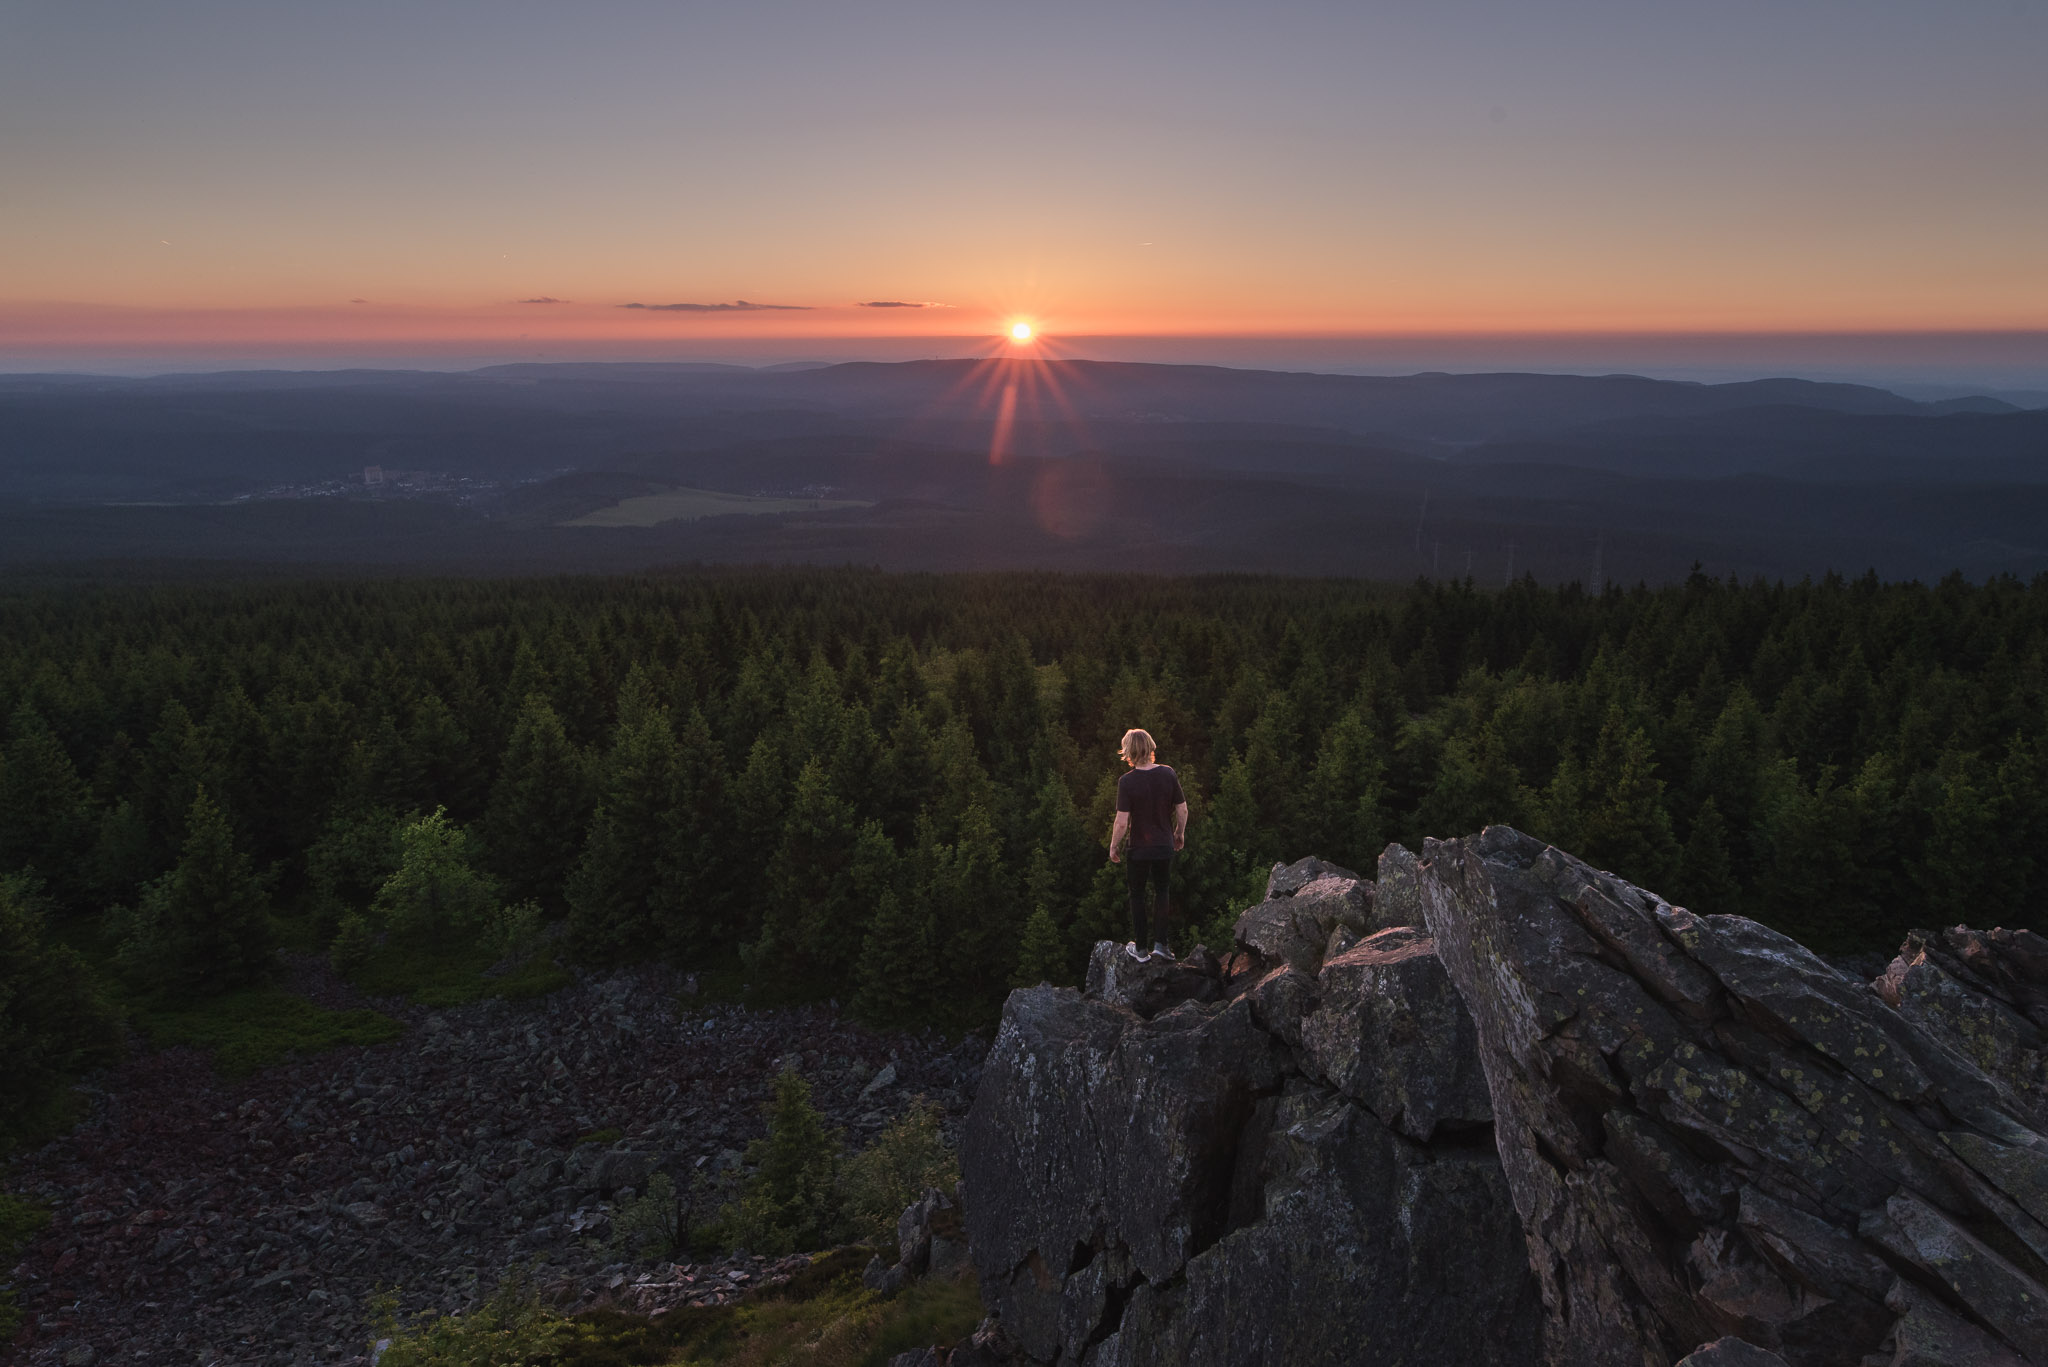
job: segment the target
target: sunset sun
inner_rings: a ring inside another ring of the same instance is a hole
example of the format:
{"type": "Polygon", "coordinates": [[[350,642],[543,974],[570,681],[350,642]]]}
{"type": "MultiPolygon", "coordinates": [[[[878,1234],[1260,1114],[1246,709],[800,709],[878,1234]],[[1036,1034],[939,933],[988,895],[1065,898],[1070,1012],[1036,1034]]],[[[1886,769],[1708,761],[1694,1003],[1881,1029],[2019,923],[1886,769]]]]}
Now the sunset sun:
{"type": "Polygon", "coordinates": [[[1034,334],[1033,326],[1029,323],[1020,321],[1013,324],[1009,329],[1009,337],[1016,342],[1026,342],[1031,340],[1034,334]]]}

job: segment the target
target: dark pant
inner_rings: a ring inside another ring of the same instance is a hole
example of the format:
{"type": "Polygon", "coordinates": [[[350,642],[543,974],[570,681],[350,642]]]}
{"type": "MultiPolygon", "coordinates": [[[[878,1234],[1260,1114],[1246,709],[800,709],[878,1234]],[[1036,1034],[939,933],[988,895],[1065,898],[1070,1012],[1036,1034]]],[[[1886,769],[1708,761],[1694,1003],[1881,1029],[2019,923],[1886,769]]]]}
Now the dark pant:
{"type": "Polygon", "coordinates": [[[1160,858],[1144,858],[1126,857],[1129,905],[1135,943],[1142,949],[1149,948],[1150,942],[1168,943],[1168,886],[1173,857],[1168,855],[1160,858]],[[1154,930],[1148,938],[1148,911],[1154,930]]]}

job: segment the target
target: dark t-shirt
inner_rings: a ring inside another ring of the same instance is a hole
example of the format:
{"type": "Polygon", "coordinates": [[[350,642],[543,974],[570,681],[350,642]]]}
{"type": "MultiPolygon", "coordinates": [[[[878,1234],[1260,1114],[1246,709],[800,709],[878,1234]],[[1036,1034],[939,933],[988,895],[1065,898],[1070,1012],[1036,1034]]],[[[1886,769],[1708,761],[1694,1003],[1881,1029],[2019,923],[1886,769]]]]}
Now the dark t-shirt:
{"type": "Polygon", "coordinates": [[[1130,836],[1126,857],[1142,859],[1166,858],[1173,855],[1174,809],[1186,800],[1176,774],[1170,766],[1156,765],[1148,769],[1133,769],[1118,780],[1117,811],[1130,814],[1130,836]]]}

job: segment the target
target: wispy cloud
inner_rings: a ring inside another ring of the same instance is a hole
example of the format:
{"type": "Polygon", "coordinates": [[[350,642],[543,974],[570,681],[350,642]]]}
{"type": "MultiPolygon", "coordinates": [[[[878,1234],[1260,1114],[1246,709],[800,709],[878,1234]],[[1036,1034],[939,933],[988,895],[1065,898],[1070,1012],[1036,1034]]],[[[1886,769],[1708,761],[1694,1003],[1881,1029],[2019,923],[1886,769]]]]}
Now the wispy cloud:
{"type": "Polygon", "coordinates": [[[348,301],[352,304],[366,304],[370,301],[364,298],[353,298],[348,301]]]}
{"type": "Polygon", "coordinates": [[[521,304],[536,304],[545,305],[566,303],[570,301],[547,296],[541,296],[514,301],[521,304]]]}
{"type": "Polygon", "coordinates": [[[913,309],[946,308],[950,306],[943,303],[924,301],[879,300],[859,302],[857,307],[877,309],[913,309]]]}
{"type": "Polygon", "coordinates": [[[700,313],[716,313],[762,311],[810,311],[810,306],[801,306],[758,303],[741,300],[727,303],[682,303],[650,304],[635,302],[617,306],[627,309],[700,313]]]}

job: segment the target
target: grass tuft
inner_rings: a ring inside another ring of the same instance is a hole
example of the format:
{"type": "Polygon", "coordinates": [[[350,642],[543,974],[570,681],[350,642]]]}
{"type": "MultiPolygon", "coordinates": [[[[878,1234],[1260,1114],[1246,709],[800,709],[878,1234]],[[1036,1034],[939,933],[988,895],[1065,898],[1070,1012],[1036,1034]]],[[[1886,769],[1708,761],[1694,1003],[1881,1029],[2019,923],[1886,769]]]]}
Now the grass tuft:
{"type": "Polygon", "coordinates": [[[490,1302],[464,1317],[424,1317],[408,1329],[397,1329],[386,1367],[450,1367],[517,1362],[537,1367],[766,1367],[802,1362],[806,1367],[883,1367],[892,1355],[927,1345],[953,1343],[971,1334],[983,1315],[972,1274],[917,1283],[892,1300],[881,1298],[861,1285],[858,1272],[873,1250],[856,1246],[815,1256],[811,1267],[783,1286],[769,1289],[728,1307],[681,1307],[657,1318],[605,1309],[567,1316],[546,1309],[522,1283],[510,1280],[490,1302]]]}
{"type": "Polygon", "coordinates": [[[496,951],[484,944],[422,946],[395,938],[375,948],[346,975],[352,986],[373,997],[402,996],[427,1007],[444,1008],[493,997],[520,1001],[542,996],[569,985],[573,979],[544,952],[529,957],[502,974],[491,976],[488,972],[500,959],[496,951]]]}
{"type": "Polygon", "coordinates": [[[240,1077],[276,1063],[348,1045],[373,1045],[396,1039],[404,1027],[389,1016],[370,1010],[334,1011],[275,987],[257,987],[178,1007],[142,1011],[138,1023],[156,1048],[187,1045],[212,1051],[215,1068],[227,1077],[240,1077]]]}

